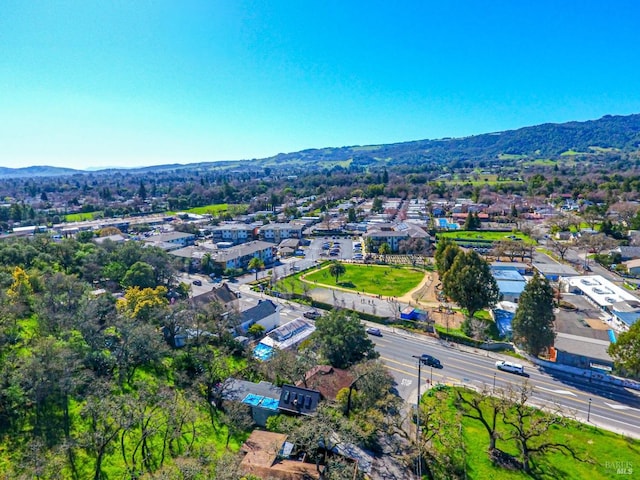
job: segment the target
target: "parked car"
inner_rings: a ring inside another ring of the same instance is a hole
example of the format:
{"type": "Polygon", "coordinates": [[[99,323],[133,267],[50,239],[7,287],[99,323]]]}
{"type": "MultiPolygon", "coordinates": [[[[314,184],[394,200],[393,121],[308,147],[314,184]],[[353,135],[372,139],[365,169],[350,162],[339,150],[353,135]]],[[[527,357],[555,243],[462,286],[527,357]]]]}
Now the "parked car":
{"type": "Polygon", "coordinates": [[[321,317],[321,315],[318,311],[314,310],[312,310],[310,311],[304,312],[303,315],[306,318],[310,319],[315,320],[320,317],[321,317]]]}
{"type": "Polygon", "coordinates": [[[202,281],[197,279],[195,281],[194,279],[192,283],[197,286],[202,286],[202,281]]]}
{"type": "Polygon", "coordinates": [[[443,368],[443,367],[439,359],[427,354],[422,354],[420,358],[420,361],[424,364],[431,367],[438,368],[443,368]]]}
{"type": "Polygon", "coordinates": [[[375,336],[382,337],[382,333],[380,329],[378,328],[371,327],[366,329],[366,333],[375,336]]]}
{"type": "Polygon", "coordinates": [[[524,367],[520,364],[514,363],[507,361],[497,361],[495,365],[498,370],[504,371],[524,376],[529,376],[524,372],[524,367]]]}

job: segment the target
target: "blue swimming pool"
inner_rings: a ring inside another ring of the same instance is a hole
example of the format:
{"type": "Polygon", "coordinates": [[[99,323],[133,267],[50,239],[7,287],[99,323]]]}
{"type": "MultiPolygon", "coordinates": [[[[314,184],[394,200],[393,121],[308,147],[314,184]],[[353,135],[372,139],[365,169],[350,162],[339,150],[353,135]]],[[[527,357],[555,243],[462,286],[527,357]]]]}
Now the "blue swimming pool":
{"type": "Polygon", "coordinates": [[[253,356],[259,360],[264,361],[268,360],[272,357],[273,353],[273,347],[260,343],[253,349],[253,356]]]}

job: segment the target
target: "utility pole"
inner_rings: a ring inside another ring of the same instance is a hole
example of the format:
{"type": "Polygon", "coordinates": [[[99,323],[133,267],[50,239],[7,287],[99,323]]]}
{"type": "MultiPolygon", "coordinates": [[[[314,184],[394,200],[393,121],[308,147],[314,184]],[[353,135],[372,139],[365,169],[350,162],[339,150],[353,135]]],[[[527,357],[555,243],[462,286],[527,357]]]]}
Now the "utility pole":
{"type": "MultiPolygon", "coordinates": [[[[416,355],[412,355],[412,357],[417,359],[418,363],[418,385],[417,392],[416,415],[416,439],[418,450],[418,456],[416,468],[416,472],[418,480],[422,479],[421,466],[422,459],[421,456],[421,447],[420,434],[421,430],[420,425],[420,401],[421,397],[420,393],[421,379],[421,366],[423,363],[421,356],[416,355]]],[[[432,376],[432,369],[431,374],[432,376]]]]}

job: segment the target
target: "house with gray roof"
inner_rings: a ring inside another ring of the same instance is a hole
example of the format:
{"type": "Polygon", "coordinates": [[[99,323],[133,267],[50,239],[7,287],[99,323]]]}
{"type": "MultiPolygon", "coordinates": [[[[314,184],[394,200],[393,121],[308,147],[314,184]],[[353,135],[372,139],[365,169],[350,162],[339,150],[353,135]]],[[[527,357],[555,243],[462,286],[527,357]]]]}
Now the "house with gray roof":
{"type": "Polygon", "coordinates": [[[222,383],[219,388],[219,394],[223,401],[232,402],[240,402],[251,407],[252,417],[255,423],[263,428],[266,425],[267,419],[271,416],[279,414],[279,399],[281,395],[282,389],[268,382],[264,381],[257,383],[247,381],[239,379],[229,378],[222,383]]]}
{"type": "Polygon", "coordinates": [[[184,248],[194,244],[196,237],[194,234],[179,232],[176,231],[167,233],[143,238],[144,246],[153,246],[169,252],[184,248]]]}
{"type": "Polygon", "coordinates": [[[279,306],[270,300],[259,300],[258,304],[240,313],[240,319],[238,329],[240,334],[244,334],[253,324],[259,324],[265,328],[265,332],[269,332],[277,327],[280,323],[279,306]]]}
{"type": "Polygon", "coordinates": [[[636,259],[640,259],[640,247],[636,246],[620,246],[615,249],[611,250],[611,253],[619,253],[623,262],[626,261],[636,259]]]}

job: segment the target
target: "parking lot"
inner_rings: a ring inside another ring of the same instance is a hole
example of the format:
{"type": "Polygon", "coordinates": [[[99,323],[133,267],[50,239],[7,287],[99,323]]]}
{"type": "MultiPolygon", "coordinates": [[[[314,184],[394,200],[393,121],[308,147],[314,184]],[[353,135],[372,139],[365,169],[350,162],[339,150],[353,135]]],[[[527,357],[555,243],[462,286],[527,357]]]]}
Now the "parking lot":
{"type": "Polygon", "coordinates": [[[319,257],[323,259],[333,259],[337,260],[348,259],[353,259],[355,254],[359,257],[355,259],[361,259],[362,253],[362,243],[361,239],[355,240],[351,238],[335,237],[326,236],[326,237],[315,239],[309,248],[319,252],[319,257]]]}

